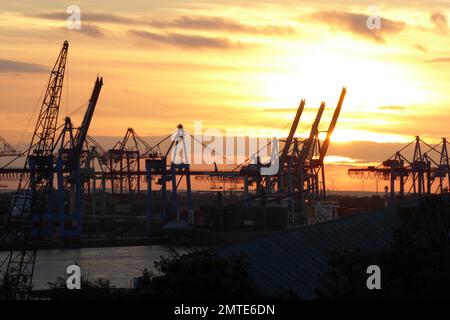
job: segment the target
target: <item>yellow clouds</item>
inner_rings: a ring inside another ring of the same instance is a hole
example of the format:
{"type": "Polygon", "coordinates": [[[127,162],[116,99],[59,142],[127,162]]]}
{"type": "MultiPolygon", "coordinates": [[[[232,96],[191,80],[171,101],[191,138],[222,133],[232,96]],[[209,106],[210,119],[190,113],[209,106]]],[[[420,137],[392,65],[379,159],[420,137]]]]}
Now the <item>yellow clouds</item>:
{"type": "MultiPolygon", "coordinates": [[[[17,76],[50,67],[59,44],[67,38],[71,43],[69,66],[69,109],[73,110],[85,102],[93,79],[99,72],[106,79],[92,131],[107,135],[121,134],[126,127],[143,128],[147,134],[164,134],[165,128],[171,128],[179,122],[189,124],[202,119],[207,126],[222,128],[266,128],[281,136],[286,133],[300,99],[306,99],[309,110],[301,121],[299,135],[307,133],[320,102],[326,100],[328,108],[320,128],[325,131],[342,86],[348,86],[348,93],[334,137],[335,141],[365,140],[384,141],[404,141],[415,130],[431,135],[446,135],[446,125],[441,123],[448,111],[444,108],[449,98],[449,74],[445,70],[450,54],[450,45],[445,41],[446,11],[436,7],[430,12],[397,3],[391,7],[382,6],[382,31],[373,33],[365,27],[368,8],[334,4],[330,1],[309,2],[307,6],[281,2],[270,4],[249,3],[238,7],[224,2],[199,3],[135,1],[136,5],[126,5],[113,1],[107,6],[91,1],[81,3],[82,30],[78,31],[65,29],[67,15],[62,5],[48,1],[48,5],[38,8],[30,4],[25,10],[10,8],[0,14],[0,83],[5,84],[0,93],[3,100],[1,113],[21,112],[26,119],[45,82],[34,73],[32,81],[17,76]],[[411,124],[421,119],[437,122],[432,126],[411,124]],[[432,35],[434,42],[432,46],[427,40],[432,35]],[[267,112],[274,109],[286,110],[278,112],[267,112]]],[[[19,129],[24,126],[19,117],[14,125],[19,129]]]]}

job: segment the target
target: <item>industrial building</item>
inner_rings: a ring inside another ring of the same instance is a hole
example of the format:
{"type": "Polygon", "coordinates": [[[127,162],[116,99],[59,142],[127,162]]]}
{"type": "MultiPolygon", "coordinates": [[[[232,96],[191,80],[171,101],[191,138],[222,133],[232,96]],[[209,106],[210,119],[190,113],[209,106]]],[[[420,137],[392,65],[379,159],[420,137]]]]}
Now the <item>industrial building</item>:
{"type": "Polygon", "coordinates": [[[218,249],[218,254],[223,257],[244,256],[249,264],[248,271],[250,276],[258,285],[264,294],[269,297],[283,297],[294,296],[302,300],[312,300],[318,297],[316,290],[321,287],[321,277],[327,270],[329,254],[334,251],[351,250],[357,249],[364,253],[377,253],[391,245],[393,231],[400,226],[400,219],[395,210],[388,208],[366,214],[362,214],[334,220],[324,223],[307,226],[288,232],[218,249]]]}

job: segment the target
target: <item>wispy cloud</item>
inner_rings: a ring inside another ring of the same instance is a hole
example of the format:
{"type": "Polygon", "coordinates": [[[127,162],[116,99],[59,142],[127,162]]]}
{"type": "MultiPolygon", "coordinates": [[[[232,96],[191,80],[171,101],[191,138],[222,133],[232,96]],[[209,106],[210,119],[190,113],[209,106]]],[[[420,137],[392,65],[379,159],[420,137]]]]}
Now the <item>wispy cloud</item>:
{"type": "Polygon", "coordinates": [[[386,35],[399,33],[404,29],[406,25],[404,22],[391,20],[385,18],[381,18],[381,29],[374,29],[372,30],[367,27],[367,21],[370,17],[364,14],[339,11],[319,11],[312,14],[311,18],[315,21],[326,24],[334,29],[345,31],[359,36],[368,39],[378,42],[386,42],[386,35]]]}
{"type": "Polygon", "coordinates": [[[9,60],[1,60],[0,58],[0,72],[26,73],[39,73],[48,72],[48,68],[45,67],[41,65],[22,62],[9,60]]]}
{"type": "Polygon", "coordinates": [[[400,111],[405,110],[405,107],[403,106],[382,106],[378,107],[379,110],[390,111],[400,111]]]}
{"type": "Polygon", "coordinates": [[[417,44],[416,44],[412,46],[414,47],[414,48],[424,53],[428,52],[428,49],[425,47],[421,45],[417,44]]]}
{"type": "MultiPolygon", "coordinates": [[[[88,22],[93,22],[98,23],[102,22],[104,23],[125,24],[141,24],[140,20],[110,13],[88,12],[83,11],[82,16],[82,20],[88,22]]],[[[34,17],[51,20],[60,20],[64,21],[68,18],[68,14],[63,11],[58,11],[54,12],[44,12],[31,15],[34,17]]]]}
{"type": "Polygon", "coordinates": [[[268,109],[263,109],[263,112],[274,113],[281,113],[296,112],[296,108],[266,108],[268,109]]]}
{"type": "Polygon", "coordinates": [[[450,61],[450,57],[442,57],[444,58],[439,58],[427,60],[424,62],[431,63],[449,63],[450,61]]]}
{"type": "MultiPolygon", "coordinates": [[[[221,17],[215,17],[193,16],[194,17],[182,16],[170,20],[158,21],[141,18],[133,18],[121,15],[95,12],[82,12],[82,21],[99,24],[100,23],[106,23],[126,25],[137,25],[150,27],[158,29],[178,29],[191,30],[216,31],[238,33],[243,33],[259,35],[270,35],[283,36],[295,33],[295,29],[289,26],[265,25],[251,25],[240,22],[234,19],[221,17]]],[[[38,13],[31,16],[38,18],[52,20],[60,20],[64,21],[68,18],[66,12],[54,12],[38,13]]]]}
{"type": "MultiPolygon", "coordinates": [[[[77,32],[84,35],[95,38],[102,38],[106,36],[104,29],[100,28],[97,24],[102,23],[115,23],[132,24],[134,20],[114,14],[96,13],[83,12],[82,15],[81,25],[81,29],[74,29],[69,31],[73,32],[77,32]]],[[[64,12],[59,11],[55,12],[38,13],[30,16],[32,17],[57,21],[64,22],[68,19],[68,14],[64,12]]],[[[66,30],[68,28],[62,27],[66,30]]]]}
{"type": "Polygon", "coordinates": [[[72,30],[70,31],[73,32],[80,32],[81,34],[89,36],[95,38],[101,38],[105,37],[105,33],[102,29],[95,25],[91,24],[84,23],[81,25],[81,29],[77,30],[78,29],[72,30]]]}
{"type": "Polygon", "coordinates": [[[447,16],[440,12],[436,12],[431,15],[430,20],[433,24],[438,33],[446,35],[448,32],[448,25],[447,16]]]}
{"type": "Polygon", "coordinates": [[[199,16],[195,17],[189,17],[183,16],[170,21],[155,21],[148,23],[152,26],[158,28],[177,28],[199,30],[222,31],[254,34],[275,35],[287,35],[295,33],[295,29],[291,27],[270,25],[256,26],[244,24],[233,19],[218,17],[203,17],[199,16]]]}
{"type": "Polygon", "coordinates": [[[191,35],[176,33],[167,33],[163,34],[145,31],[137,30],[130,30],[129,33],[134,36],[144,40],[167,45],[190,49],[232,49],[243,48],[243,45],[239,42],[234,42],[226,38],[221,38],[209,37],[197,35],[191,35]]]}
{"type": "MultiPolygon", "coordinates": [[[[286,113],[290,112],[294,113],[297,111],[298,107],[293,107],[289,108],[267,108],[262,110],[263,112],[272,113],[286,113]]],[[[317,106],[316,106],[309,105],[305,106],[305,110],[317,110],[320,108],[317,106]]],[[[324,109],[332,109],[331,107],[327,107],[324,109]]]]}

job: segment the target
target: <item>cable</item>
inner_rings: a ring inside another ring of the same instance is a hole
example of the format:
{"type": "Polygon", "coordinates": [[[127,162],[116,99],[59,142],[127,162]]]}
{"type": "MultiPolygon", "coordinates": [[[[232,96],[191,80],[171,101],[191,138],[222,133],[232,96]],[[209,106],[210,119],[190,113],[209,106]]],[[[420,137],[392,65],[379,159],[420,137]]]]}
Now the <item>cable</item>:
{"type": "Polygon", "coordinates": [[[68,117],[69,113],[69,58],[67,58],[66,61],[66,96],[66,117],[68,117]]]}
{"type": "Polygon", "coordinates": [[[265,146],[261,148],[253,154],[246,158],[246,160],[242,163],[236,166],[232,171],[233,172],[244,165],[247,162],[255,155],[258,154],[264,149],[269,146],[272,142],[273,141],[269,141],[265,146]]]}
{"type": "MultiPolygon", "coordinates": [[[[18,159],[29,152],[38,142],[37,142],[33,145],[32,145],[26,150],[17,155],[16,157],[4,165],[1,169],[5,169],[5,168],[18,159]]],[[[56,128],[56,131],[60,130],[64,125],[65,124],[63,124],[56,128]]]]}
{"type": "Polygon", "coordinates": [[[19,148],[19,146],[22,142],[25,134],[28,129],[29,125],[30,125],[31,121],[36,113],[38,107],[45,92],[47,88],[47,84],[43,89],[37,101],[31,116],[30,116],[24,130],[23,131],[15,149],[18,150],[19,148]]]}
{"type": "Polygon", "coordinates": [[[236,166],[239,166],[235,162],[227,158],[226,156],[222,155],[219,153],[214,149],[205,144],[201,141],[196,138],[192,135],[188,133],[187,134],[189,135],[196,141],[203,145],[206,148],[210,149],[210,150],[215,152],[215,154],[216,154],[223,158],[223,160],[230,162],[236,166]]]}
{"type": "MultiPolygon", "coordinates": [[[[398,154],[404,150],[412,144],[415,143],[416,140],[413,140],[398,151],[393,154],[392,156],[388,157],[388,159],[390,159],[394,157],[398,154]]],[[[383,166],[383,163],[379,164],[376,168],[381,168],[379,167],[383,166]]],[[[409,163],[409,162],[406,158],[405,160],[409,163]]]]}
{"type": "Polygon", "coordinates": [[[87,107],[88,102],[86,102],[84,103],[77,108],[70,112],[72,113],[68,114],[68,116],[72,116],[77,113],[81,111],[82,109],[87,107]]]}

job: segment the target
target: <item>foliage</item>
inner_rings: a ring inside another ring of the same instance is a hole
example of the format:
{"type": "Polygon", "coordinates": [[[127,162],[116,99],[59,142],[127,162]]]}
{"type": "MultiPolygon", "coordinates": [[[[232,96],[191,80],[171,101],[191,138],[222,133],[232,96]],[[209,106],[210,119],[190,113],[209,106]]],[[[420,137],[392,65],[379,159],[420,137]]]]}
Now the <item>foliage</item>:
{"type": "Polygon", "coordinates": [[[180,299],[184,300],[195,299],[207,300],[236,298],[243,299],[252,299],[261,297],[256,286],[249,277],[247,271],[247,265],[243,257],[237,257],[229,259],[223,259],[217,256],[215,252],[211,250],[195,250],[187,254],[181,256],[175,253],[168,257],[161,257],[161,261],[155,262],[156,275],[144,270],[141,292],[143,297],[166,299],[180,299]]]}
{"type": "Polygon", "coordinates": [[[322,280],[322,286],[317,292],[320,298],[325,299],[435,299],[450,298],[450,207],[449,196],[429,196],[421,202],[417,208],[404,208],[399,210],[401,221],[401,227],[394,232],[391,246],[379,254],[370,254],[357,251],[335,252],[329,256],[329,268],[322,280]],[[381,270],[381,290],[368,290],[366,286],[367,277],[366,267],[373,264],[380,266],[381,270]]]}
{"type": "MultiPolygon", "coordinates": [[[[28,291],[18,291],[14,293],[12,290],[11,283],[16,283],[17,281],[15,277],[15,279],[6,275],[5,272],[1,272],[3,273],[0,273],[0,300],[7,300],[24,299],[27,297],[28,291]]],[[[27,287],[28,285],[29,279],[27,276],[23,275],[19,279],[19,286],[22,287],[27,287]]]]}
{"type": "Polygon", "coordinates": [[[108,299],[113,298],[113,291],[114,287],[110,285],[110,281],[100,278],[91,281],[85,278],[81,278],[81,290],[71,290],[67,289],[66,279],[58,277],[56,281],[48,283],[50,288],[50,299],[60,300],[71,299],[69,300],[78,299],[97,299],[108,299]]]}
{"type": "Polygon", "coordinates": [[[219,257],[211,250],[192,250],[189,254],[180,255],[174,251],[169,257],[161,257],[160,261],[155,262],[155,272],[151,272],[146,267],[143,271],[139,288],[133,290],[127,289],[114,289],[107,280],[99,279],[91,281],[82,278],[81,290],[67,290],[65,278],[59,278],[54,282],[50,283],[50,299],[180,299],[184,301],[193,299],[214,300],[235,298],[240,299],[252,299],[261,297],[256,286],[248,277],[246,264],[242,256],[229,259],[223,259],[219,257]]]}

